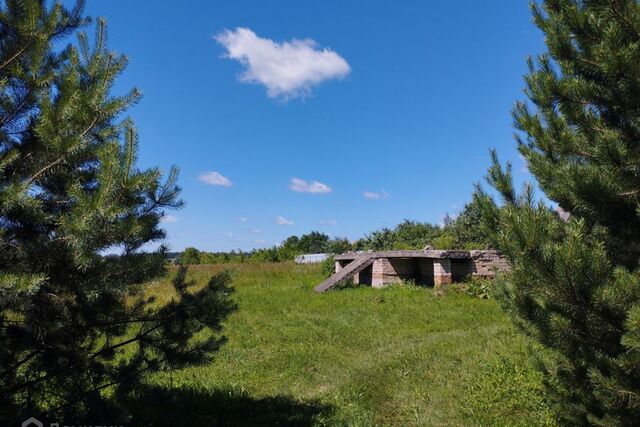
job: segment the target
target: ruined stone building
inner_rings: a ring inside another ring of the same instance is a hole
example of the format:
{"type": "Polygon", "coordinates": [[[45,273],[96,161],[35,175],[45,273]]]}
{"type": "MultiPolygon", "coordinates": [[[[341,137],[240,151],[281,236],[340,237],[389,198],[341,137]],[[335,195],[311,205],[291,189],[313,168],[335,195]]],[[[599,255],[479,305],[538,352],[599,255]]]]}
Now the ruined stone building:
{"type": "Polygon", "coordinates": [[[509,269],[508,262],[496,250],[426,250],[411,250],[368,252],[351,252],[335,256],[335,274],[315,288],[316,292],[322,292],[351,280],[355,283],[380,287],[410,279],[421,284],[435,286],[460,281],[469,276],[476,276],[486,278],[493,278],[497,272],[509,269]]]}

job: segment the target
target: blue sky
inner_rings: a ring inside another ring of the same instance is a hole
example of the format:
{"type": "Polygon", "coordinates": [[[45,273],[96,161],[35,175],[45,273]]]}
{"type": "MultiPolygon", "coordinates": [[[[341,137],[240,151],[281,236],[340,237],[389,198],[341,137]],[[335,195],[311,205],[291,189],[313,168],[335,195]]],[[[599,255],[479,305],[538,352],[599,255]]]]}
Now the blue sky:
{"type": "Polygon", "coordinates": [[[126,2],[88,0],[87,15],[108,19],[110,48],[130,57],[130,65],[114,90],[120,93],[135,85],[145,94],[140,104],[128,111],[140,130],[140,166],[180,167],[185,209],[170,213],[164,225],[172,251],[194,246],[204,250],[247,249],[274,245],[288,236],[317,230],[354,239],[374,229],[397,224],[405,218],[439,223],[446,211],[454,215],[470,198],[474,183],[481,180],[489,163],[488,149],[495,146],[503,160],[512,160],[517,180],[529,179],[515,148],[510,110],[522,94],[526,57],[544,51],[542,35],[532,23],[527,2],[463,0],[452,2],[418,1],[193,1],[187,2],[130,0],[126,2]]]}

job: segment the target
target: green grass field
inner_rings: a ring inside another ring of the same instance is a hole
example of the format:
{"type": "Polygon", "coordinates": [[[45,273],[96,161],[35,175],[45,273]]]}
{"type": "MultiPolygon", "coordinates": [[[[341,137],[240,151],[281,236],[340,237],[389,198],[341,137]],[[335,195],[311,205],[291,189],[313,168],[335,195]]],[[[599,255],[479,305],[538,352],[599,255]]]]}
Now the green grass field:
{"type": "MultiPolygon", "coordinates": [[[[439,297],[431,289],[401,284],[381,290],[364,287],[314,294],[313,287],[322,280],[318,267],[283,263],[190,267],[190,275],[201,284],[213,273],[223,268],[235,269],[234,284],[239,310],[228,319],[225,330],[228,340],[213,364],[155,375],[149,382],[149,387],[133,402],[134,422],[155,425],[521,425],[554,425],[553,416],[545,404],[541,376],[533,367],[526,340],[516,332],[495,301],[476,299],[452,288],[439,297]]],[[[150,284],[150,291],[164,301],[172,298],[168,281],[150,284]]]]}

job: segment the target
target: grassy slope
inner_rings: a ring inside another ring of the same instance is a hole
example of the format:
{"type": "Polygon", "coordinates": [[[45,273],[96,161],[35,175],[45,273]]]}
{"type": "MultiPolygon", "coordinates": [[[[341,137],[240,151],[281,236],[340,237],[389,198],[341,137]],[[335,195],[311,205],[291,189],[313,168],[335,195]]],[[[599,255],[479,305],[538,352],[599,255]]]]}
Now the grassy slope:
{"type": "MultiPolygon", "coordinates": [[[[541,425],[552,423],[551,414],[543,402],[541,377],[533,370],[524,339],[516,333],[495,302],[475,299],[454,290],[438,298],[431,290],[409,286],[395,286],[380,291],[366,287],[316,294],[311,290],[321,279],[317,267],[287,264],[231,265],[237,272],[234,282],[239,310],[227,321],[226,332],[229,340],[213,364],[155,376],[149,390],[136,403],[136,420],[144,419],[153,424],[234,425],[296,424],[361,425],[541,425]]],[[[194,266],[190,274],[201,283],[222,266],[194,266]]],[[[152,292],[162,298],[170,298],[167,283],[152,284],[152,292]]]]}

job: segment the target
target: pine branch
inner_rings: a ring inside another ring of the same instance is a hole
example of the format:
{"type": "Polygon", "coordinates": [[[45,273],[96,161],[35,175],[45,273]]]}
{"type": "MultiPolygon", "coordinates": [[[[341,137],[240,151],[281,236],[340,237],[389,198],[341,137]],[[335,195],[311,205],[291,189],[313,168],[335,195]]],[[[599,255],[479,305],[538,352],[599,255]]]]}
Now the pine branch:
{"type": "Polygon", "coordinates": [[[28,43],[19,50],[12,56],[0,65],[0,70],[1,70],[7,66],[31,46],[31,43],[28,43]]]}
{"type": "MultiPolygon", "coordinates": [[[[59,158],[38,170],[27,182],[28,185],[30,185],[38,179],[45,173],[49,170],[65,160],[65,156],[60,156],[59,158]]],[[[89,125],[80,135],[80,139],[84,138],[84,137],[95,125],[100,117],[100,114],[97,114],[89,125]]],[[[82,142],[82,140],[79,145],[75,147],[77,149],[82,142]]]]}

